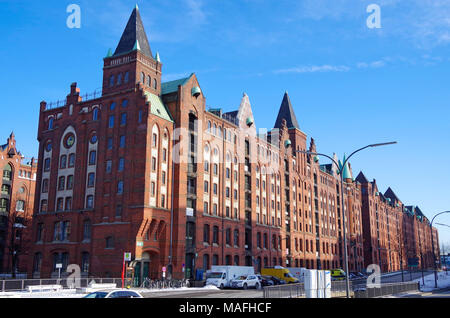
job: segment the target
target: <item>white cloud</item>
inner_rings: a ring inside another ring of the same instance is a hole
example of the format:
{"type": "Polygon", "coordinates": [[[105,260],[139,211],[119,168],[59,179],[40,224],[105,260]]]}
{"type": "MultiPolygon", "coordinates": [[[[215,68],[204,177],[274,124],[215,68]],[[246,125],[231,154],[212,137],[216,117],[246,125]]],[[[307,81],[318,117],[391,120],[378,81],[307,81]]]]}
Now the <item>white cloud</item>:
{"type": "Polygon", "coordinates": [[[351,69],[347,66],[343,65],[336,65],[338,66],[330,65],[323,65],[319,66],[302,66],[291,68],[277,70],[273,72],[277,74],[296,73],[308,73],[327,72],[346,72],[350,70],[351,69]]]}

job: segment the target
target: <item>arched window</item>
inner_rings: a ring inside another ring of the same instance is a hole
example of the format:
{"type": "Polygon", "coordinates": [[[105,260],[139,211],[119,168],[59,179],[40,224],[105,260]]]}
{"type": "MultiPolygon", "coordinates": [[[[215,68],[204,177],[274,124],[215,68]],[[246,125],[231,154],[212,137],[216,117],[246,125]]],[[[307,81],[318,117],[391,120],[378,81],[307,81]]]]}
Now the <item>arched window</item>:
{"type": "Polygon", "coordinates": [[[48,125],[48,130],[50,130],[54,128],[54,119],[52,116],[49,120],[48,125]]]}
{"type": "Polygon", "coordinates": [[[151,77],[149,74],[147,77],[147,86],[150,87],[151,87],[151,77]]]}
{"type": "Polygon", "coordinates": [[[143,71],[141,74],[141,83],[144,84],[145,84],[145,75],[143,71]]]}
{"type": "Polygon", "coordinates": [[[129,81],[129,73],[128,70],[125,74],[124,79],[124,83],[128,83],[129,81]]]}
{"type": "Polygon", "coordinates": [[[10,181],[12,180],[12,168],[10,164],[7,164],[3,169],[3,180],[10,181]]]}
{"type": "Polygon", "coordinates": [[[158,81],[157,83],[156,77],[153,81],[153,88],[156,89],[157,89],[158,81]]]}
{"type": "Polygon", "coordinates": [[[120,73],[117,78],[117,85],[121,85],[122,83],[122,74],[120,73]]]}
{"type": "Polygon", "coordinates": [[[98,108],[94,108],[92,118],[93,121],[97,121],[99,118],[99,110],[98,108]]]}
{"type": "Polygon", "coordinates": [[[110,78],[109,86],[112,87],[113,87],[115,82],[115,78],[114,75],[111,75],[110,78]]]}

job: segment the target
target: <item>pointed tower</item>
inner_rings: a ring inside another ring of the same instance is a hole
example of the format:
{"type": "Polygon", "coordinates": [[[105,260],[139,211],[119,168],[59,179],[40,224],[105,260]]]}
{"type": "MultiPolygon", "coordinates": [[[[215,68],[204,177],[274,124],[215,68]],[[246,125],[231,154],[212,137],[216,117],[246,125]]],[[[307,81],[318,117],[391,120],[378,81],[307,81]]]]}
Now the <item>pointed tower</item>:
{"type": "Polygon", "coordinates": [[[110,94],[129,89],[135,88],[136,84],[140,83],[145,91],[161,96],[161,79],[162,65],[159,58],[153,56],[140,14],[139,9],[137,5],[133,10],[117,46],[113,54],[111,49],[104,59],[103,92],[104,95],[110,94]]]}
{"type": "Polygon", "coordinates": [[[287,124],[287,128],[290,129],[295,128],[299,130],[300,130],[300,128],[293,109],[288,93],[289,92],[285,92],[276,121],[274,127],[275,128],[281,129],[282,120],[285,119],[287,124]]]}

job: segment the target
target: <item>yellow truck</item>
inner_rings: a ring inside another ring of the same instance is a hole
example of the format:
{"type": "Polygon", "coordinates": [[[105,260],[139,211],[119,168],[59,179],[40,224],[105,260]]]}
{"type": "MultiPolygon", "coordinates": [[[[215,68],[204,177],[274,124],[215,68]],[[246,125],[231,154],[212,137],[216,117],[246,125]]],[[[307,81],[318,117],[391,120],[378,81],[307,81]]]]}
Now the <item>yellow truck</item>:
{"type": "Polygon", "coordinates": [[[299,283],[299,279],[293,276],[287,268],[277,266],[275,267],[265,268],[261,269],[261,275],[266,276],[272,276],[280,279],[285,281],[287,283],[299,283]]]}
{"type": "Polygon", "coordinates": [[[341,269],[334,269],[329,272],[331,272],[331,276],[332,280],[336,281],[345,280],[346,276],[346,272],[341,269]]]}

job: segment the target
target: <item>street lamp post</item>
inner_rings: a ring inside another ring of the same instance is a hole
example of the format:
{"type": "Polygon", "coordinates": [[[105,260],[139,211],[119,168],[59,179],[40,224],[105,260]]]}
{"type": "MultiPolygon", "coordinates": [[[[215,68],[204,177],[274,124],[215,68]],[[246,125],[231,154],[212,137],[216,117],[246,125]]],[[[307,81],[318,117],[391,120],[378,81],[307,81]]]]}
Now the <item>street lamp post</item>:
{"type": "Polygon", "coordinates": [[[440,213],[439,213],[434,216],[430,224],[431,240],[433,256],[434,268],[435,284],[435,288],[439,287],[438,286],[437,281],[438,280],[437,273],[437,267],[435,251],[434,244],[433,225],[433,223],[437,216],[448,213],[450,213],[450,211],[445,211],[440,213]]]}
{"type": "MultiPolygon", "coordinates": [[[[340,192],[341,198],[341,208],[343,216],[343,225],[344,247],[344,258],[346,277],[346,297],[350,299],[350,288],[348,266],[348,255],[347,242],[346,225],[346,221],[344,195],[344,179],[343,172],[344,168],[352,156],[359,152],[368,148],[397,144],[397,142],[390,142],[384,143],[372,144],[359,149],[353,152],[349,157],[345,159],[341,167],[332,157],[325,154],[310,152],[311,151],[294,150],[294,152],[299,153],[316,156],[322,156],[326,157],[332,161],[336,166],[339,170],[341,193],[340,192]]],[[[287,145],[288,148],[291,145],[287,145]]]]}

